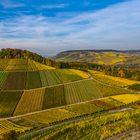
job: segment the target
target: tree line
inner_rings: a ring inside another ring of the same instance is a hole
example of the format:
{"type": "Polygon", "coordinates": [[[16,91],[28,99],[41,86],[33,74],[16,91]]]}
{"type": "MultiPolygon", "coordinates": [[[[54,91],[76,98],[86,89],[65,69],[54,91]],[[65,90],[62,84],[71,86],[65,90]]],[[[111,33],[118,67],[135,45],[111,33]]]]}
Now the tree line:
{"type": "Polygon", "coordinates": [[[55,61],[51,60],[52,59],[47,59],[44,57],[36,53],[31,52],[27,50],[15,49],[9,48],[5,48],[7,49],[1,49],[0,54],[0,58],[3,59],[11,59],[16,58],[29,59],[33,60],[37,62],[51,66],[55,66],[55,61]]]}
{"type": "Polygon", "coordinates": [[[140,81],[140,68],[136,66],[116,65],[102,65],[94,63],[78,62],[58,62],[57,65],[59,68],[72,68],[79,69],[87,71],[88,69],[93,70],[95,70],[103,72],[105,74],[117,77],[127,78],[130,79],[140,81]]]}

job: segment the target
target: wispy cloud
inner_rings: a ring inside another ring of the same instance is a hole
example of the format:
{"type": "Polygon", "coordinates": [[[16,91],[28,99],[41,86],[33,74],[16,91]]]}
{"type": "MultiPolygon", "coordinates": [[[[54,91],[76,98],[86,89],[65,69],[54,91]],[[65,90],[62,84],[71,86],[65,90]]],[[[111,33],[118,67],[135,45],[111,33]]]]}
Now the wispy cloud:
{"type": "Polygon", "coordinates": [[[42,16],[22,16],[1,21],[0,24],[0,46],[5,47],[17,47],[34,48],[32,47],[39,48],[46,48],[48,52],[52,52],[56,53],[58,51],[72,49],[99,49],[97,48],[108,49],[112,48],[115,49],[138,49],[140,42],[139,38],[140,36],[140,7],[139,9],[140,1],[138,0],[131,1],[125,2],[108,7],[104,9],[93,12],[82,13],[78,15],[77,14],[70,18],[65,18],[60,20],[60,16],[54,18],[42,16]]]}
{"type": "Polygon", "coordinates": [[[19,3],[11,1],[12,0],[1,0],[0,3],[1,6],[2,4],[3,8],[14,8],[23,7],[25,5],[20,3],[19,3]]]}
{"type": "Polygon", "coordinates": [[[44,9],[57,9],[64,8],[68,6],[68,4],[54,4],[50,5],[43,5],[39,8],[44,9]]]}

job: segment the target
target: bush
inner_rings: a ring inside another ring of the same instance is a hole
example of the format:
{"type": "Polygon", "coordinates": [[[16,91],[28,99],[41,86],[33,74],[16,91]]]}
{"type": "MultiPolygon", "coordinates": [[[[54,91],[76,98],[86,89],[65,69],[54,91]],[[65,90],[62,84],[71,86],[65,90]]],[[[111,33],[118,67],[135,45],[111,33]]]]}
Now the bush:
{"type": "Polygon", "coordinates": [[[2,140],[17,140],[18,133],[14,130],[11,130],[11,131],[4,133],[3,136],[2,140]]]}

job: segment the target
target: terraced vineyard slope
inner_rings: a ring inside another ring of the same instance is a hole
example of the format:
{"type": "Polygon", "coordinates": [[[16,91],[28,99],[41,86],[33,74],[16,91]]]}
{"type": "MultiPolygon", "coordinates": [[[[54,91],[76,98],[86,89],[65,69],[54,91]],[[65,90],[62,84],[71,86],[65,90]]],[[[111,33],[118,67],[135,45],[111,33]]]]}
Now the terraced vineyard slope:
{"type": "Polygon", "coordinates": [[[120,78],[116,78],[111,76],[107,76],[102,73],[94,71],[84,71],[76,69],[58,69],[27,59],[1,59],[0,62],[0,129],[0,139],[4,139],[5,135],[16,134],[17,139],[47,139],[49,140],[58,138],[61,139],[82,139],[103,139],[108,138],[127,130],[135,128],[138,125],[140,112],[139,108],[140,96],[137,92],[126,88],[128,85],[139,84],[139,82],[120,78]]]}

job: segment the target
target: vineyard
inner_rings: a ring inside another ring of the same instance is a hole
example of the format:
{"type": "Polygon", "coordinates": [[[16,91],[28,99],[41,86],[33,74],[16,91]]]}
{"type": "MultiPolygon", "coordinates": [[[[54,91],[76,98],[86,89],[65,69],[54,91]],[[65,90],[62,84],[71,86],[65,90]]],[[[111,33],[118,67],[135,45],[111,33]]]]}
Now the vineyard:
{"type": "Polygon", "coordinates": [[[12,116],[16,106],[20,99],[22,95],[22,92],[0,92],[0,117],[3,117],[12,116]]]}
{"type": "Polygon", "coordinates": [[[0,70],[9,71],[36,71],[41,70],[54,69],[53,67],[47,66],[39,63],[32,60],[26,59],[3,59],[5,60],[1,59],[0,62],[0,70]]]}
{"type": "MultiPolygon", "coordinates": [[[[111,97],[107,97],[97,100],[89,101],[82,103],[70,105],[65,106],[60,108],[56,108],[37,113],[32,114],[21,117],[11,119],[10,121],[15,124],[21,126],[25,128],[34,128],[35,126],[40,128],[42,126],[47,126],[74,119],[87,116],[91,116],[89,120],[87,118],[85,121],[81,121],[77,123],[74,125],[73,124],[69,125],[73,127],[77,124],[81,126],[82,127],[84,127],[84,125],[89,125],[91,126],[93,130],[95,130],[94,126],[96,126],[103,131],[105,129],[109,131],[113,131],[114,135],[115,133],[117,134],[118,133],[115,129],[119,129],[119,125],[123,124],[124,126],[121,127],[122,131],[125,129],[136,126],[136,122],[134,121],[138,118],[137,114],[138,115],[140,116],[140,110],[136,109],[137,110],[131,110],[119,112],[112,113],[104,116],[104,115],[100,117],[92,117],[92,115],[99,114],[106,111],[117,109],[125,107],[131,103],[134,103],[134,100],[128,103],[124,103],[119,101],[115,99],[113,99],[117,97],[120,98],[120,95],[116,95],[111,97]],[[111,130],[111,126],[112,128],[114,125],[115,127],[114,130],[111,130]],[[135,117],[135,120],[132,119],[132,117],[135,117]],[[111,121],[115,122],[112,124],[113,123],[110,124],[111,121]],[[103,123],[107,125],[103,126],[102,125],[103,123]]],[[[140,102],[140,95],[136,94],[135,96],[137,96],[138,100],[135,100],[135,102],[139,100],[140,102]]],[[[122,96],[123,100],[127,100],[123,94],[122,96]]],[[[41,131],[39,135],[43,133],[44,135],[44,131],[41,131]]],[[[0,124],[4,122],[0,121],[0,124]]],[[[66,128],[64,127],[65,130],[68,126],[66,126],[66,128]]],[[[62,131],[63,129],[63,128],[62,128],[60,127],[62,131]]],[[[106,135],[108,136],[106,137],[110,136],[112,135],[106,135]]],[[[133,99],[133,95],[132,93],[132,97],[133,99]]],[[[4,129],[2,128],[0,128],[0,129],[4,129]]]]}
{"type": "Polygon", "coordinates": [[[3,85],[5,82],[7,75],[7,73],[3,71],[0,71],[0,90],[3,86],[3,85]]]}
{"type": "MultiPolygon", "coordinates": [[[[32,89],[50,86],[75,81],[84,79],[83,77],[74,72],[73,71],[64,69],[62,70],[51,68],[48,66],[43,65],[38,63],[31,60],[26,60],[27,61],[25,64],[25,60],[18,60],[14,59],[15,60],[9,60],[7,64],[8,64],[7,67],[8,67],[6,71],[0,71],[0,88],[3,90],[17,90],[32,89]],[[15,67],[19,67],[17,68],[15,70],[15,67]],[[26,69],[22,69],[25,68],[26,66],[26,69]]],[[[85,72],[81,72],[79,73],[83,73],[85,72]]]]}
{"type": "Polygon", "coordinates": [[[46,88],[45,91],[43,103],[43,109],[45,109],[55,107],[66,105],[65,95],[64,86],[62,85],[63,86],[59,86],[48,88],[46,88]]]}
{"type": "Polygon", "coordinates": [[[14,131],[18,132],[22,133],[30,130],[32,128],[30,127],[24,127],[11,122],[7,120],[3,121],[0,121],[0,138],[2,138],[1,135],[2,134],[7,132],[11,130],[16,130],[14,131]]]}
{"type": "Polygon", "coordinates": [[[14,110],[14,115],[18,115],[31,112],[41,110],[42,108],[43,100],[44,96],[44,92],[45,93],[43,89],[42,90],[38,90],[24,91],[24,93],[23,93],[21,98],[17,106],[16,107],[15,112],[14,110]]]}
{"type": "Polygon", "coordinates": [[[125,94],[127,95],[122,95],[112,96],[112,98],[123,103],[127,104],[132,102],[136,102],[140,100],[140,98],[139,94],[125,94]]]}
{"type": "Polygon", "coordinates": [[[20,90],[25,88],[25,82],[26,78],[25,80],[26,73],[24,72],[10,72],[7,74],[7,78],[6,78],[2,88],[4,90],[20,90]]]}
{"type": "Polygon", "coordinates": [[[84,72],[79,70],[71,69],[72,72],[74,72],[80,76],[84,78],[88,78],[90,76],[88,74],[84,72]]]}
{"type": "Polygon", "coordinates": [[[61,139],[71,139],[74,137],[75,140],[80,139],[104,139],[135,127],[139,121],[140,111],[139,103],[140,101],[140,94],[131,90],[124,88],[130,85],[137,83],[136,81],[113,77],[105,75],[99,72],[92,71],[86,72],[74,69],[58,69],[38,63],[32,60],[24,59],[5,59],[0,61],[0,131],[0,139],[4,137],[4,135],[10,133],[12,129],[21,139],[30,139],[31,137],[39,139],[56,139],[58,136],[61,139]]]}
{"type": "Polygon", "coordinates": [[[77,140],[90,139],[88,140],[99,139],[105,139],[117,134],[128,130],[136,127],[139,121],[135,121],[135,115],[139,116],[140,118],[140,112],[136,110],[137,111],[128,111],[117,113],[112,114],[104,115],[100,117],[93,118],[80,121],[76,123],[71,123],[67,125],[62,125],[51,130],[46,132],[41,133],[39,137],[36,136],[36,138],[40,138],[41,140],[46,139],[48,140],[60,138],[61,136],[61,139],[66,139],[71,140],[69,139],[77,140]]]}
{"type": "Polygon", "coordinates": [[[94,78],[102,82],[107,84],[116,86],[121,87],[125,87],[135,84],[140,84],[140,82],[132,80],[125,79],[123,78],[115,77],[103,74],[103,73],[98,71],[90,70],[90,72],[93,76],[94,78]]]}
{"type": "MultiPolygon", "coordinates": [[[[17,106],[15,110],[14,115],[17,115],[31,112],[36,111],[62,106],[81,102],[91,100],[113,95],[132,93],[129,91],[124,89],[112,88],[105,85],[103,85],[100,83],[98,83],[91,79],[88,80],[72,83],[61,85],[43,88],[28,90],[22,91],[22,96],[18,96],[20,97],[15,99],[16,104],[17,102],[17,106]],[[27,105],[28,107],[28,108],[26,107],[27,105]]],[[[10,102],[9,99],[11,96],[9,96],[11,92],[11,94],[13,99],[14,93],[13,95],[11,91],[7,92],[5,90],[4,94],[3,92],[0,92],[0,96],[4,97],[1,99],[4,100],[7,104],[7,106],[10,106],[10,102]],[[8,95],[9,98],[7,98],[8,95]]],[[[0,104],[1,108],[5,108],[5,103],[4,105],[1,101],[0,104]]],[[[34,82],[32,82],[32,88],[34,83],[34,82]]],[[[34,77],[34,81],[35,81],[35,75],[34,77]]]]}

